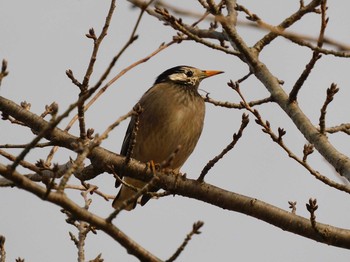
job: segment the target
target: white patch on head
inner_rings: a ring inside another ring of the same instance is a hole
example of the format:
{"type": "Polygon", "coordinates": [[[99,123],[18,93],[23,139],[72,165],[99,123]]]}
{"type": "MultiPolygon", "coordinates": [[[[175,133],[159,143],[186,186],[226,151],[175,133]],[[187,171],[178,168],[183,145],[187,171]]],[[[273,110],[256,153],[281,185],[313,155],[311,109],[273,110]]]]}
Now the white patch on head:
{"type": "Polygon", "coordinates": [[[169,79],[173,81],[179,82],[180,81],[182,82],[187,80],[188,77],[187,77],[185,73],[175,73],[177,74],[173,74],[169,75],[169,79]]]}
{"type": "Polygon", "coordinates": [[[183,72],[174,73],[168,76],[169,80],[186,85],[194,86],[200,82],[200,80],[193,70],[195,69],[191,68],[183,68],[183,72]]]}

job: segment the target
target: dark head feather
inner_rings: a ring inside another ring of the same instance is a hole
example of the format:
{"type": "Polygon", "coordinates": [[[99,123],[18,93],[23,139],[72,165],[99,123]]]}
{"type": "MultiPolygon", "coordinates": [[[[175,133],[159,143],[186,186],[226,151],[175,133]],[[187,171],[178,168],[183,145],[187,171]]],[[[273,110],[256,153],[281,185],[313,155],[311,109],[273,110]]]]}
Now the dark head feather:
{"type": "Polygon", "coordinates": [[[191,66],[181,65],[182,66],[178,66],[168,69],[159,75],[156,79],[154,84],[157,84],[169,80],[168,76],[175,73],[180,73],[184,71],[184,68],[192,68],[191,66]]]}

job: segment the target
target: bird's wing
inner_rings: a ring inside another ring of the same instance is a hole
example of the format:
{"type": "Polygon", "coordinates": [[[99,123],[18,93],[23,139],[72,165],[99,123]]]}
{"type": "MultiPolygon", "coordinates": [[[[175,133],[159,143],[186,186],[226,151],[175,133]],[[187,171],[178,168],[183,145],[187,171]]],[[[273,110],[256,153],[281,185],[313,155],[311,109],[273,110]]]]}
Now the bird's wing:
{"type": "MultiPolygon", "coordinates": [[[[135,122],[135,118],[136,117],[132,116],[130,121],[125,135],[120,153],[121,156],[126,156],[129,148],[130,146],[132,134],[134,128],[135,122]]],[[[115,187],[117,188],[119,187],[121,183],[117,180],[115,182],[115,187]]],[[[123,176],[122,174],[118,174],[121,179],[123,178],[123,176]]]]}
{"type": "Polygon", "coordinates": [[[133,130],[134,128],[135,122],[135,118],[136,117],[132,116],[127,129],[123,142],[122,147],[120,153],[120,155],[125,156],[127,155],[127,152],[130,146],[131,139],[133,130]]]}
{"type": "MultiPolygon", "coordinates": [[[[120,154],[125,157],[130,146],[131,140],[132,135],[135,124],[136,118],[134,115],[131,118],[130,122],[125,135],[121,150],[120,154]]],[[[140,105],[142,109],[142,107],[143,103],[144,105],[144,100],[146,99],[150,92],[154,87],[150,87],[141,98],[137,105],[140,105]]]]}

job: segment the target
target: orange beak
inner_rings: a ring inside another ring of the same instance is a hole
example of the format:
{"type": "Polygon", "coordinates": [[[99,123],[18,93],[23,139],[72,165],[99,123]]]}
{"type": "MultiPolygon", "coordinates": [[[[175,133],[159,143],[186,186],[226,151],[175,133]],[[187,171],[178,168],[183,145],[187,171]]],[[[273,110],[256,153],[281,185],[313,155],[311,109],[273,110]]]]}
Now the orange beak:
{"type": "Polygon", "coordinates": [[[201,71],[203,72],[204,78],[210,77],[216,75],[223,73],[225,72],[221,71],[207,70],[206,70],[201,71]]]}

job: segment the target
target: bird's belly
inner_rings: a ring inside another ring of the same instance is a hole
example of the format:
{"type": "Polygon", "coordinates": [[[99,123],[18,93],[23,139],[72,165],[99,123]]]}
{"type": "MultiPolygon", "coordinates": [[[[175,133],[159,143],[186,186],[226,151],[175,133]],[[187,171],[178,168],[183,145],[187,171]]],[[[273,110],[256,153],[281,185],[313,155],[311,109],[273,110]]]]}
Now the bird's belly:
{"type": "Polygon", "coordinates": [[[156,163],[161,163],[166,161],[173,157],[172,161],[169,164],[168,168],[178,169],[181,167],[192,152],[200,136],[203,125],[204,115],[196,115],[188,108],[183,108],[170,115],[161,115],[154,121],[149,121],[155,124],[152,126],[148,125],[147,119],[140,119],[140,126],[139,131],[137,134],[137,140],[133,156],[136,159],[143,162],[153,161],[156,163]]]}

